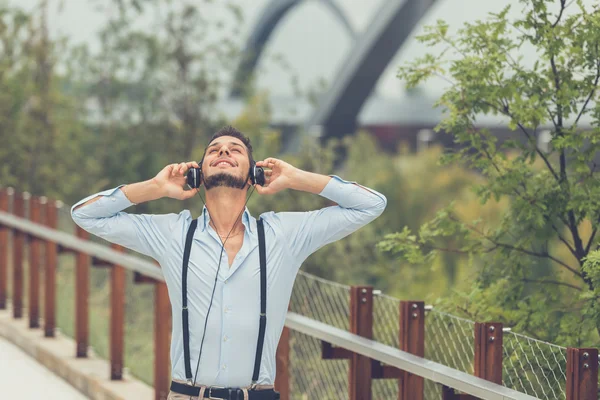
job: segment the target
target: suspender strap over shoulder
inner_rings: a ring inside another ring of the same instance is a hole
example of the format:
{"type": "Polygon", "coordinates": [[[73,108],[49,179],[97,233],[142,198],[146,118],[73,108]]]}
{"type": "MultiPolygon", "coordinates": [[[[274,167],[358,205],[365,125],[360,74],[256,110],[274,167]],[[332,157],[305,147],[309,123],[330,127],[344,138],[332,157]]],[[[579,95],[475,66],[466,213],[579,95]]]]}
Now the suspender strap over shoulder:
{"type": "Polygon", "coordinates": [[[258,381],[263,348],[266,325],[266,301],[267,294],[266,287],[267,283],[266,278],[266,253],[264,227],[263,221],[260,217],[257,223],[259,240],[260,277],[260,290],[261,302],[260,321],[256,355],[253,375],[252,380],[254,384],[258,381]]]}
{"type": "MultiPolygon", "coordinates": [[[[267,293],[266,264],[266,252],[263,220],[259,219],[257,222],[259,241],[260,281],[260,291],[261,303],[260,308],[259,333],[258,337],[255,362],[252,379],[253,385],[258,381],[259,375],[266,328],[266,309],[267,293]]],[[[182,313],[183,335],[184,357],[186,381],[192,382],[192,376],[189,346],[189,326],[187,296],[187,275],[192,241],[198,222],[195,218],[191,224],[187,233],[183,259],[182,272],[182,313]]]]}
{"type": "Polygon", "coordinates": [[[193,219],[187,233],[182,268],[182,314],[183,334],[184,356],[186,380],[190,381],[192,378],[190,359],[189,342],[189,325],[188,316],[187,293],[187,274],[192,241],[197,226],[198,220],[193,219]]]}

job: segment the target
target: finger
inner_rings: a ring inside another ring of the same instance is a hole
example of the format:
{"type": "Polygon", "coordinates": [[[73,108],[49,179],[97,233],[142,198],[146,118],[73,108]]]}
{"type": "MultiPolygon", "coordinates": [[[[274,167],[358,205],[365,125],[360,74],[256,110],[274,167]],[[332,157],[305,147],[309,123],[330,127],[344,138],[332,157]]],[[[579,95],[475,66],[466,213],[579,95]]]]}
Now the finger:
{"type": "Polygon", "coordinates": [[[183,162],[178,165],[178,174],[183,175],[187,170],[187,164],[184,162],[183,162]]]}
{"type": "Polygon", "coordinates": [[[183,192],[183,200],[192,198],[193,197],[198,193],[199,189],[192,189],[183,192]]]}
{"type": "Polygon", "coordinates": [[[280,160],[273,158],[269,158],[265,160],[266,162],[266,166],[271,169],[277,165],[278,164],[280,160]]]}
{"type": "Polygon", "coordinates": [[[200,168],[198,163],[195,161],[191,161],[187,163],[187,165],[188,169],[193,168],[200,168]]]}
{"type": "Polygon", "coordinates": [[[263,171],[265,172],[265,176],[268,177],[270,177],[271,176],[273,172],[270,170],[265,170],[267,171],[263,171]]]}
{"type": "Polygon", "coordinates": [[[268,158],[264,160],[257,162],[257,166],[269,167],[270,166],[275,165],[278,160],[274,158],[268,158]]]}
{"type": "Polygon", "coordinates": [[[176,176],[177,167],[177,163],[175,163],[170,165],[171,169],[171,176],[176,176]]]}
{"type": "Polygon", "coordinates": [[[270,190],[267,186],[255,185],[254,184],[255,189],[257,192],[257,193],[261,195],[266,194],[270,194],[270,190]]]}

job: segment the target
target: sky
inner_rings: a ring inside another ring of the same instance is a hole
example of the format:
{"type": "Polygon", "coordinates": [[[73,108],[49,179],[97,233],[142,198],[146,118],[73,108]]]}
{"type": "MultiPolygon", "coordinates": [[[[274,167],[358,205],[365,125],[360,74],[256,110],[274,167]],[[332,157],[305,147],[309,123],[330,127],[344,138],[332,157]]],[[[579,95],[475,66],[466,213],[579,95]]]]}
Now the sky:
{"type": "MultiPolygon", "coordinates": [[[[345,30],[320,0],[307,0],[287,15],[277,28],[267,45],[258,66],[258,86],[269,90],[272,96],[289,96],[292,92],[290,73],[273,61],[279,54],[292,66],[298,77],[300,86],[304,88],[322,79],[326,82],[332,82],[353,48],[353,42],[345,30]]],[[[467,22],[485,18],[488,13],[499,11],[508,4],[512,5],[511,15],[518,15],[523,7],[518,0],[437,0],[410,37],[398,51],[379,80],[374,93],[378,98],[399,99],[407,97],[404,85],[396,76],[399,66],[430,51],[414,39],[415,35],[422,34],[424,26],[435,23],[439,18],[449,22],[451,30],[459,29],[467,22]]],[[[93,51],[98,49],[97,33],[111,9],[106,8],[99,10],[98,4],[109,4],[109,0],[50,0],[50,29],[52,33],[65,35],[74,43],[87,42],[93,51]]],[[[379,9],[385,0],[333,0],[340,6],[357,32],[365,32],[371,21],[377,18],[379,9]]],[[[237,43],[242,44],[265,6],[274,0],[217,0],[217,2],[231,1],[240,6],[245,14],[240,36],[234,38],[237,43]]],[[[447,84],[440,79],[433,79],[423,86],[422,91],[427,97],[438,98],[447,84]]],[[[141,28],[150,29],[159,12],[150,11],[136,22],[141,28]]],[[[39,0],[6,0],[11,4],[30,9],[37,4],[39,0]]],[[[203,9],[214,19],[223,18],[222,7],[207,7],[203,9]]],[[[530,63],[535,61],[535,53],[524,51],[530,63]]],[[[598,0],[583,0],[586,5],[594,4],[598,0]]],[[[207,0],[194,0],[202,6],[207,0]]]]}

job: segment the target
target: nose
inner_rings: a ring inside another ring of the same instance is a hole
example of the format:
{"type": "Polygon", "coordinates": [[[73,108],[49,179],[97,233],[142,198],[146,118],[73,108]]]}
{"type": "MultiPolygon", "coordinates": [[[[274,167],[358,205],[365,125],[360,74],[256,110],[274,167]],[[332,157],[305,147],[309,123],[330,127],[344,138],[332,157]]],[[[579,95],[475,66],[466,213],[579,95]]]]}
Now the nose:
{"type": "Polygon", "coordinates": [[[229,156],[229,151],[228,149],[225,145],[221,147],[219,151],[219,156],[223,156],[221,155],[225,154],[229,156]]]}

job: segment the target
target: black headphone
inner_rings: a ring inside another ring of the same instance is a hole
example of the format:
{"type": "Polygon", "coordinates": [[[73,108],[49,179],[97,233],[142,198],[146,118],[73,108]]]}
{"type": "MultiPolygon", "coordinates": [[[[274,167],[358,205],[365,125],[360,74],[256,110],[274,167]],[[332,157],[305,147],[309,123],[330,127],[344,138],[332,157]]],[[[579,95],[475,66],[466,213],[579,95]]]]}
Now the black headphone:
{"type": "MultiPolygon", "coordinates": [[[[257,166],[255,161],[251,160],[250,164],[249,173],[249,177],[253,185],[257,184],[261,186],[265,186],[265,174],[263,168],[257,166]]],[[[190,168],[187,173],[187,184],[192,188],[198,188],[202,185],[203,177],[202,168],[190,168]]],[[[203,160],[202,162],[198,165],[202,165],[203,160]]]]}

